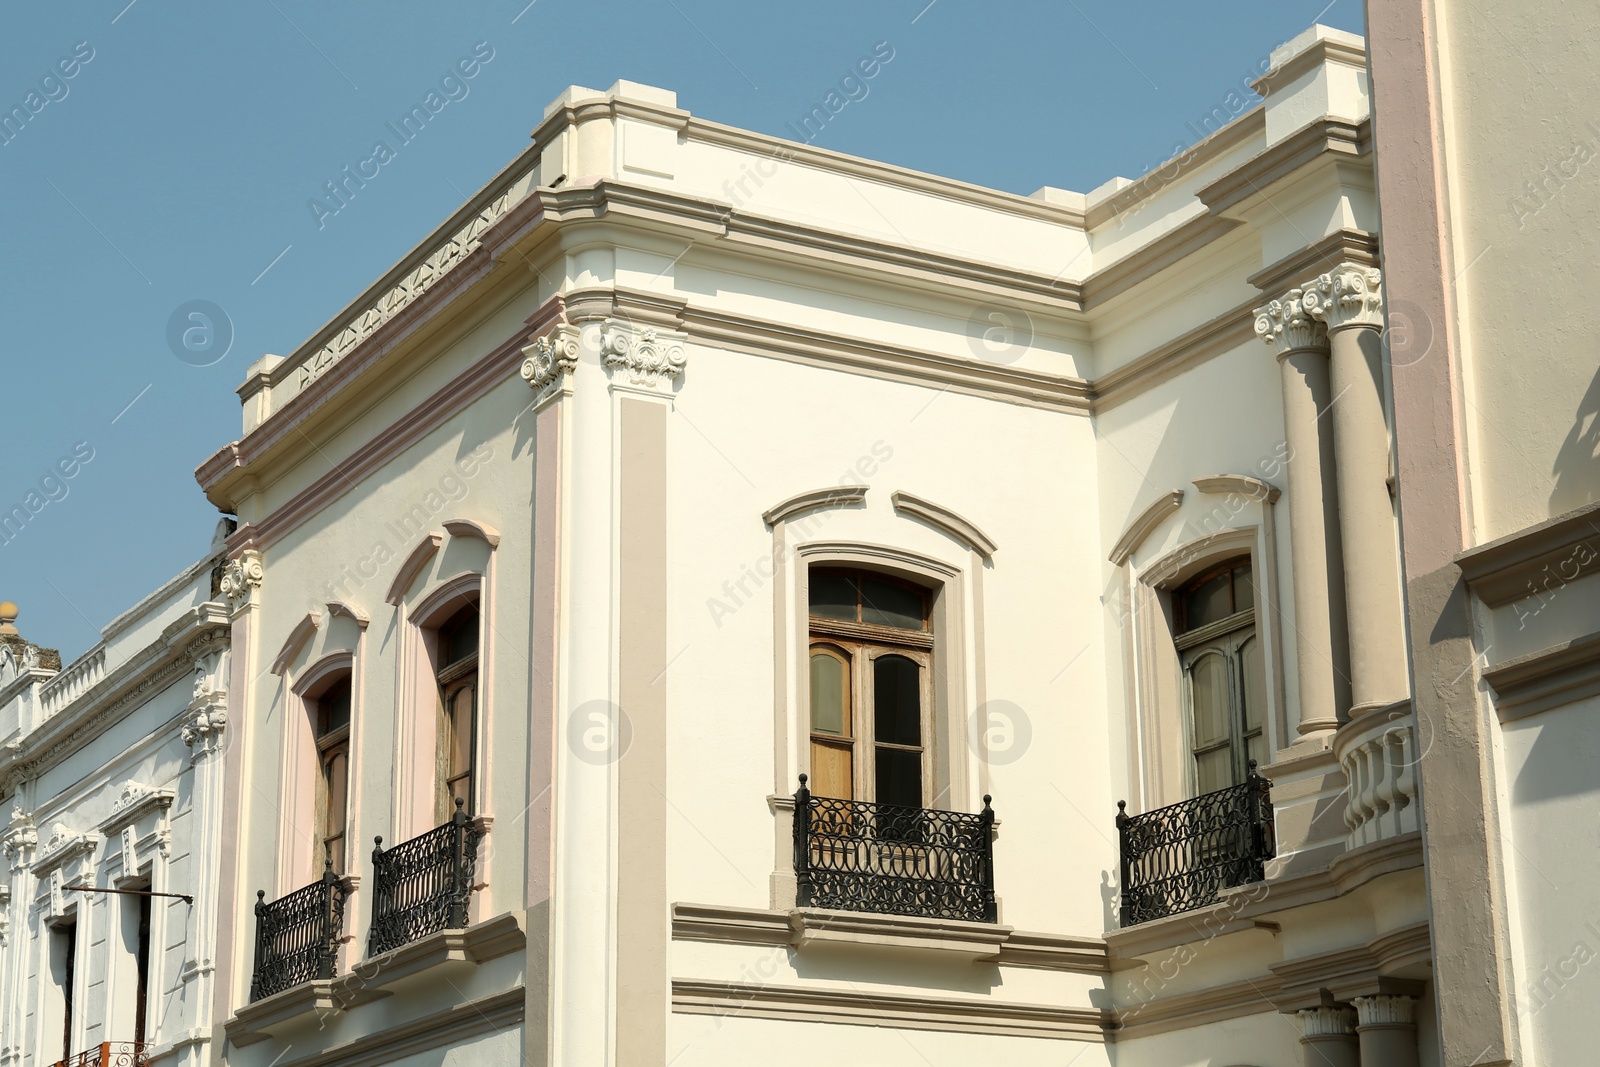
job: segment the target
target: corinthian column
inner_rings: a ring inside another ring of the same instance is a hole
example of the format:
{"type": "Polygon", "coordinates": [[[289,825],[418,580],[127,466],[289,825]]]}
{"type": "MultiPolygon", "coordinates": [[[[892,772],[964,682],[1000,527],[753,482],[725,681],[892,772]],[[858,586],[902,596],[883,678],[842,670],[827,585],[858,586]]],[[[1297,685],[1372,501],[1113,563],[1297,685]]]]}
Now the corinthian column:
{"type": "MultiPolygon", "coordinates": [[[[1363,1067],[1363,1050],[1355,1033],[1356,1013],[1346,1007],[1326,1006],[1301,1010],[1297,1014],[1302,1030],[1301,1042],[1305,1067],[1363,1067]]],[[[1371,1061],[1388,1067],[1388,1060],[1371,1061]]]]}
{"type": "Polygon", "coordinates": [[[1299,698],[1299,733],[1305,735],[1332,732],[1349,706],[1348,645],[1334,453],[1334,431],[1327,412],[1332,401],[1327,340],[1324,325],[1307,314],[1300,289],[1294,290],[1256,310],[1255,332],[1277,352],[1281,370],[1288,464],[1288,503],[1294,599],[1294,620],[1299,698]]]}
{"type": "Polygon", "coordinates": [[[1326,325],[1331,351],[1332,415],[1338,485],[1340,533],[1345,553],[1344,570],[1351,667],[1352,715],[1405,699],[1408,694],[1396,540],[1388,478],[1390,470],[1389,434],[1385,417],[1381,354],[1382,304],[1380,270],[1346,264],[1322,275],[1304,288],[1303,304],[1308,314],[1326,325]]]}
{"type": "Polygon", "coordinates": [[[1358,1012],[1358,1032],[1361,1062],[1365,1065],[1381,1065],[1385,1067],[1418,1067],[1419,1057],[1415,1019],[1416,998],[1403,995],[1375,995],[1355,998],[1353,1002],[1358,1012]]]}

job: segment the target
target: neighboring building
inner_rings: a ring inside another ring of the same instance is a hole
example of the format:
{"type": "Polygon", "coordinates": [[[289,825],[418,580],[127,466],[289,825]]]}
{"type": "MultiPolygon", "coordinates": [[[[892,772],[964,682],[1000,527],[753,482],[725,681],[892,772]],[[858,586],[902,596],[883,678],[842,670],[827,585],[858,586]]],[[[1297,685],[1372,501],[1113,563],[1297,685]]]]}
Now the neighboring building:
{"type": "Polygon", "coordinates": [[[1595,342],[1600,265],[1600,132],[1594,116],[1600,77],[1591,52],[1600,24],[1595,4],[1404,2],[1369,4],[1386,285],[1390,294],[1394,407],[1410,640],[1426,754],[1419,766],[1428,815],[1425,828],[1446,1063],[1490,1065],[1592,1062],[1600,994],[1600,923],[1593,903],[1600,872],[1595,826],[1600,807],[1600,597],[1600,359],[1595,342]]]}
{"type": "Polygon", "coordinates": [[[5,865],[0,887],[0,1062],[10,1067],[39,1067],[64,1061],[87,1067],[184,1067],[215,1062],[212,1015],[219,852],[227,840],[221,822],[220,752],[225,732],[229,646],[227,613],[217,598],[224,537],[233,527],[223,522],[210,554],[104,627],[101,642],[63,669],[56,652],[28,643],[16,629],[17,606],[0,603],[0,810],[10,814],[0,833],[5,865]]]}
{"type": "Polygon", "coordinates": [[[225,1061],[243,1067],[367,1064],[836,1063],[1439,1064],[1430,946],[1379,339],[1382,301],[1364,50],[1359,38],[1318,26],[1273,53],[1264,103],[1138,181],[1020,197],[714,124],[679,109],[671,92],[621,81],[606,93],[573,87],[548,108],[529,149],[289,357],[264,356],[243,383],[244,433],[196,472],[211,501],[240,522],[228,545],[234,674],[221,868],[215,1009],[225,1061]]]}

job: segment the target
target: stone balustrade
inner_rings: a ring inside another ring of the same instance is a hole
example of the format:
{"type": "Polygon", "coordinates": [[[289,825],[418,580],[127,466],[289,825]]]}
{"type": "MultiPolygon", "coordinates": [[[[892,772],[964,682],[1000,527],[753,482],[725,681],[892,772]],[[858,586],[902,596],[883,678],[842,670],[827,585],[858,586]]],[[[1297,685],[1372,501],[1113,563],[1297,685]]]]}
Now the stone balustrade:
{"type": "Polygon", "coordinates": [[[1346,847],[1353,849],[1420,830],[1420,814],[1417,802],[1417,763],[1420,757],[1415,717],[1408,701],[1368,710],[1339,729],[1333,747],[1348,780],[1348,805],[1344,820],[1350,831],[1346,847]]]}

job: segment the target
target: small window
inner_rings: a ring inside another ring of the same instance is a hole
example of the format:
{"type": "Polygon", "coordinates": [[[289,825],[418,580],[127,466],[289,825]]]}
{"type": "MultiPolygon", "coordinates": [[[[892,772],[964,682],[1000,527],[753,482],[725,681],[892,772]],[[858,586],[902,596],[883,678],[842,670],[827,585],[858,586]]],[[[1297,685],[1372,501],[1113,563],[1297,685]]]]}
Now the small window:
{"type": "Polygon", "coordinates": [[[1265,671],[1256,630],[1254,586],[1249,558],[1235,559],[1194,579],[1173,593],[1176,639],[1185,680],[1196,795],[1224,789],[1246,780],[1251,762],[1266,763],[1264,727],[1265,697],[1265,671]]]}
{"type": "Polygon", "coordinates": [[[474,811],[475,754],[479,680],[480,619],[477,602],[462,608],[437,630],[437,679],[439,695],[437,779],[439,783],[436,815],[440,823],[447,821],[455,812],[455,799],[460,798],[467,812],[474,811]]]}
{"type": "Polygon", "coordinates": [[[348,824],[349,748],[352,700],[351,676],[345,674],[333,680],[311,699],[311,712],[315,731],[319,766],[317,812],[319,847],[315,869],[320,870],[325,860],[331,860],[334,871],[345,872],[348,824]]]}
{"type": "Polygon", "coordinates": [[[810,647],[811,789],[816,795],[919,808],[929,804],[930,679],[934,641],[929,626],[929,592],[919,586],[873,573],[818,570],[810,572],[810,647]]]}

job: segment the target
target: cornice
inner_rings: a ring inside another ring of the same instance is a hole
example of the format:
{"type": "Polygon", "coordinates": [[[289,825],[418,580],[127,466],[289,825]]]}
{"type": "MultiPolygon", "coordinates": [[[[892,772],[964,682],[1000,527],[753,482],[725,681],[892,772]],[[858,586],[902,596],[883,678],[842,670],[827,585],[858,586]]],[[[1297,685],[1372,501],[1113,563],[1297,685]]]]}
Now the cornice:
{"type": "Polygon", "coordinates": [[[1265,135],[1265,107],[1257,105],[1207,137],[1153,168],[1139,179],[1088,207],[1085,222],[1089,230],[1097,230],[1141,202],[1152,198],[1171,185],[1179,175],[1168,176],[1164,173],[1173,163],[1178,165],[1180,174],[1184,169],[1206,166],[1250,139],[1265,135]]]}
{"type": "Polygon", "coordinates": [[[17,743],[0,751],[0,791],[11,792],[20,781],[34,777],[63,760],[150,696],[173,683],[175,676],[191,671],[199,657],[228,646],[231,629],[219,605],[208,603],[195,607],[164,630],[163,634],[17,743]]]}
{"type": "MultiPolygon", "coordinates": [[[[427,1050],[465,1045],[474,1036],[512,1031],[523,1021],[527,996],[524,987],[519,987],[456,1003],[442,1011],[385,1025],[373,1032],[297,1059],[277,1061],[280,1067],[379,1067],[427,1050]]],[[[272,1031],[297,1021],[314,1022],[314,1013],[341,1011],[345,1005],[336,999],[333,981],[319,980],[297,986],[271,998],[245,1006],[223,1027],[230,1044],[237,1047],[271,1039],[272,1031]]]]}
{"type": "Polygon", "coordinates": [[[1094,379],[1091,383],[1094,410],[1097,414],[1139,396],[1151,388],[1211,359],[1242,346],[1254,338],[1255,299],[1234,307],[1213,319],[1189,330],[1125,364],[1094,379]]]}
{"type": "Polygon", "coordinates": [[[1354,160],[1370,154],[1370,120],[1354,123],[1339,119],[1325,118],[1309,124],[1198,191],[1197,196],[1214,215],[1230,211],[1248,199],[1264,192],[1277,182],[1305,166],[1329,155],[1354,160]]]}
{"type": "Polygon", "coordinates": [[[1104,1040],[1108,1016],[1099,1009],[1005,1002],[987,998],[961,998],[890,993],[812,986],[802,987],[677,978],[672,979],[672,1012],[864,1026],[889,1026],[902,1029],[1000,1035],[1096,1042],[1104,1040]]]}
{"type": "Polygon", "coordinates": [[[1277,994],[1280,983],[1275,975],[1269,974],[1202,990],[1153,999],[1112,1010],[1116,1028],[1111,1035],[1113,1041],[1127,1040],[1276,1011],[1271,1000],[1277,994]]]}
{"type": "Polygon", "coordinates": [[[1498,608],[1521,599],[1545,593],[1600,570],[1600,500],[1479,546],[1462,551],[1455,560],[1473,593],[1489,608],[1498,608]]]}
{"type": "Polygon", "coordinates": [[[1379,234],[1345,227],[1271,264],[1247,278],[1247,282],[1268,296],[1277,296],[1327,271],[1338,264],[1347,263],[1359,266],[1379,266],[1379,234]]]}
{"type": "Polygon", "coordinates": [[[1592,633],[1513,658],[1483,671],[1483,677],[1493,691],[1495,710],[1503,723],[1568,705],[1600,694],[1600,633],[1592,633]]]}
{"type": "Polygon", "coordinates": [[[1090,413],[1090,385],[1085,379],[1033,371],[864,340],[776,322],[689,306],[683,312],[692,342],[808,365],[840,369],[881,379],[925,386],[1000,401],[1085,415],[1090,413]]]}
{"type": "Polygon", "coordinates": [[[1182,489],[1174,489],[1156,498],[1129,524],[1114,546],[1108,558],[1117,567],[1123,566],[1146,538],[1180,508],[1185,494],[1182,489]]]}
{"type": "Polygon", "coordinates": [[[168,788],[156,788],[131,779],[125,782],[117,799],[113,803],[111,815],[100,825],[101,832],[108,837],[117,833],[124,827],[134,824],[149,815],[168,811],[176,797],[175,790],[168,788]]]}
{"type": "Polygon", "coordinates": [[[974,524],[954,511],[921,497],[902,491],[896,491],[891,496],[891,503],[897,513],[918,519],[938,529],[967,547],[986,560],[990,559],[999,547],[974,524]]]}
{"type": "Polygon", "coordinates": [[[853,506],[864,502],[868,487],[864,485],[841,485],[806,491],[785,499],[763,513],[763,521],[769,528],[798,515],[817,509],[853,506]]]}
{"type": "Polygon", "coordinates": [[[1237,220],[1204,212],[1084,279],[1082,286],[1084,308],[1091,311],[1146,282],[1198,252],[1211,248],[1219,240],[1243,224],[1237,220]]]}

